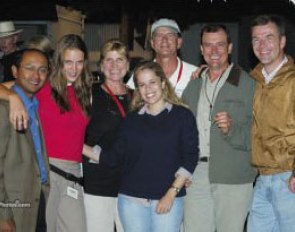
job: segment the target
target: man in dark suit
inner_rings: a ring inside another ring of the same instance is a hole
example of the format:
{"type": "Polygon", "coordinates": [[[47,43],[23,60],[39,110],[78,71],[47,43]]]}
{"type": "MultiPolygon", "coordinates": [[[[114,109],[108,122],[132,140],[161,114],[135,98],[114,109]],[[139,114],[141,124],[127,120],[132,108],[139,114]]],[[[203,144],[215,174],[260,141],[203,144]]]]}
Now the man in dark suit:
{"type": "Polygon", "coordinates": [[[29,116],[28,129],[21,128],[15,129],[9,121],[9,103],[0,99],[0,192],[0,231],[22,231],[26,232],[30,231],[46,231],[45,214],[45,204],[49,190],[49,167],[37,111],[38,105],[38,101],[34,95],[44,84],[48,75],[49,62],[47,56],[40,51],[32,49],[26,49],[18,52],[16,56],[15,63],[12,67],[12,73],[16,80],[11,89],[20,97],[24,104],[29,116]]]}

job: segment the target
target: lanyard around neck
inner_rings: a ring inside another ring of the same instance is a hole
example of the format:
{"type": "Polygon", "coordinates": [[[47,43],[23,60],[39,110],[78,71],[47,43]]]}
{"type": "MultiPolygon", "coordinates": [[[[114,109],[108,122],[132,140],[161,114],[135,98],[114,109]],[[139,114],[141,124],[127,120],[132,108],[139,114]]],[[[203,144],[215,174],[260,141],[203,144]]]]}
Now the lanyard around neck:
{"type": "Polygon", "coordinates": [[[182,73],[183,69],[183,63],[184,62],[180,61],[181,63],[180,64],[180,68],[178,74],[178,75],[175,86],[174,87],[175,89],[177,85],[181,78],[182,73]]]}
{"type": "MultiPolygon", "coordinates": [[[[206,78],[205,76],[204,90],[205,96],[209,104],[209,121],[212,121],[212,117],[213,107],[215,100],[216,95],[218,91],[218,87],[219,83],[222,78],[224,74],[227,69],[227,68],[221,73],[220,74],[214,87],[212,96],[211,100],[207,92],[207,83],[209,78],[209,74],[206,78]]],[[[207,75],[206,73],[205,75],[207,75]]]]}
{"type": "Polygon", "coordinates": [[[125,118],[126,116],[125,110],[124,109],[122,105],[118,99],[107,85],[105,82],[104,85],[107,91],[112,98],[121,114],[122,118],[125,118]]]}

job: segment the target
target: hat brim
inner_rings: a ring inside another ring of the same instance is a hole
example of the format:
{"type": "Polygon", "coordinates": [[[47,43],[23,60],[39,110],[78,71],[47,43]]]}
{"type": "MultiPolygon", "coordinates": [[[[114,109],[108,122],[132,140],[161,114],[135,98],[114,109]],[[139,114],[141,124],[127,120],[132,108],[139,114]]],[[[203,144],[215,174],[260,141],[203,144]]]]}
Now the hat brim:
{"type": "Polygon", "coordinates": [[[21,32],[24,30],[21,29],[17,30],[9,32],[0,33],[0,38],[6,37],[17,34],[21,33],[21,32]]]}
{"type": "Polygon", "coordinates": [[[158,28],[163,27],[165,27],[170,29],[172,31],[178,34],[181,34],[181,32],[176,28],[172,26],[168,25],[161,25],[157,27],[153,29],[154,30],[150,33],[153,34],[158,28]]]}
{"type": "Polygon", "coordinates": [[[177,28],[170,26],[165,26],[169,28],[176,33],[182,34],[181,33],[177,28]]]}

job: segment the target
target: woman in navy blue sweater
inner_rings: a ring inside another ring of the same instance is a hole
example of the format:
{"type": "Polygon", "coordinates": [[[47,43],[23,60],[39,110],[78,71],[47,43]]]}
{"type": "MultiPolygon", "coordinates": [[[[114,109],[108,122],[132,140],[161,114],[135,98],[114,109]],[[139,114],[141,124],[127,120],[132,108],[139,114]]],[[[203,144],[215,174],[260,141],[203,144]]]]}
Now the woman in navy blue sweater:
{"type": "Polygon", "coordinates": [[[96,161],[112,166],[123,164],[123,170],[118,199],[118,205],[119,213],[125,232],[179,232],[183,214],[183,198],[185,194],[184,184],[189,181],[196,166],[198,158],[198,134],[195,119],[191,112],[184,106],[173,90],[160,65],[154,62],[142,62],[135,70],[134,75],[135,91],[131,106],[132,111],[122,124],[114,146],[109,150],[103,150],[98,146],[91,147],[85,146],[82,152],[96,161]]]}

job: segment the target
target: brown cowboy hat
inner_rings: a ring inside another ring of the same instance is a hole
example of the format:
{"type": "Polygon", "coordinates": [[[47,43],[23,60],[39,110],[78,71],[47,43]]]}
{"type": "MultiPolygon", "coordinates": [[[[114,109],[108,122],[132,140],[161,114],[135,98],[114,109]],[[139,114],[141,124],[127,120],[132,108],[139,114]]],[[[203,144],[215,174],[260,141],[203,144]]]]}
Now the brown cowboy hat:
{"type": "Polygon", "coordinates": [[[11,21],[4,21],[0,22],[0,38],[1,38],[21,33],[23,31],[22,29],[16,30],[13,22],[11,21]]]}

